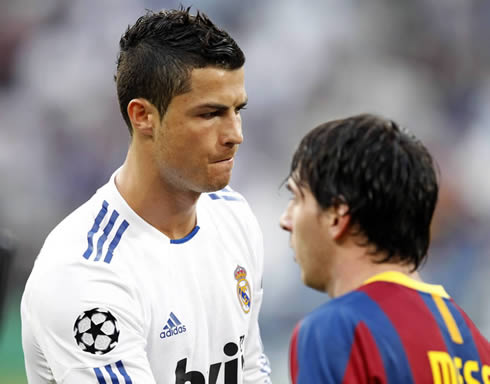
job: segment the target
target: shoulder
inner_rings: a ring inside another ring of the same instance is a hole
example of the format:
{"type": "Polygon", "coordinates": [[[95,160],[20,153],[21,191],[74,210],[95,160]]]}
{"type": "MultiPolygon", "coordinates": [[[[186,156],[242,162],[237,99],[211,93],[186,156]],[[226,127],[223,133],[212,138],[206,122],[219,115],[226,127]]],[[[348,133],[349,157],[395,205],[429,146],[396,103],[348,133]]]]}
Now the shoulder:
{"type": "MultiPolygon", "coordinates": [[[[44,301],[53,295],[66,301],[79,300],[81,296],[92,296],[103,295],[98,289],[107,282],[124,281],[126,289],[133,285],[131,275],[124,262],[113,262],[124,259],[125,247],[123,243],[129,224],[125,217],[121,215],[116,202],[107,195],[99,191],[93,197],[62,220],[49,234],[36,260],[32,271],[25,288],[24,298],[32,302],[37,299],[44,301]]],[[[50,303],[46,303],[46,308],[50,307],[50,303]]]]}
{"type": "Polygon", "coordinates": [[[38,262],[51,264],[56,263],[63,264],[86,260],[99,261],[110,263],[117,247],[121,241],[130,224],[128,219],[117,206],[117,201],[101,194],[95,194],[92,198],[74,211],[58,224],[47,237],[38,257],[38,262]]]}
{"type": "Polygon", "coordinates": [[[23,318],[28,319],[35,327],[48,328],[54,332],[62,331],[63,337],[69,338],[70,331],[69,327],[82,312],[95,308],[116,308],[127,312],[136,311],[139,305],[136,301],[138,294],[136,285],[129,266],[122,262],[113,262],[124,259],[124,247],[121,240],[129,224],[120,214],[115,204],[107,196],[96,194],[88,201],[74,211],[58,224],[48,236],[36,260],[25,287],[22,300],[23,318]]]}
{"type": "Polygon", "coordinates": [[[202,208],[206,210],[215,220],[217,224],[222,223],[236,228],[237,226],[247,231],[260,231],[259,225],[253,212],[249,204],[244,196],[227,185],[225,189],[210,193],[206,193],[202,195],[199,202],[202,208]]]}
{"type": "Polygon", "coordinates": [[[352,333],[360,319],[358,312],[359,305],[366,300],[365,294],[357,292],[351,292],[341,297],[331,300],[313,311],[302,320],[299,333],[309,337],[322,338],[320,339],[334,337],[340,341],[347,340],[352,333]]]}
{"type": "Polygon", "coordinates": [[[291,368],[299,378],[298,382],[316,382],[320,380],[331,382],[341,382],[345,372],[355,340],[356,331],[361,323],[357,314],[357,307],[364,299],[363,294],[358,292],[351,292],[339,298],[333,299],[318,308],[306,316],[300,323],[293,336],[292,343],[293,356],[295,356],[298,365],[291,368]],[[299,365],[299,374],[297,369],[299,365]]]}
{"type": "Polygon", "coordinates": [[[263,271],[263,235],[259,224],[253,212],[244,196],[228,186],[222,190],[201,195],[198,206],[198,221],[204,217],[204,221],[213,232],[226,247],[233,249],[235,253],[240,254],[249,260],[257,278],[257,286],[260,286],[260,281],[263,271]]]}
{"type": "Polygon", "coordinates": [[[221,190],[213,192],[205,193],[201,196],[200,203],[210,209],[215,210],[219,210],[230,213],[237,212],[250,211],[250,207],[247,201],[243,195],[238,192],[233,190],[229,185],[221,190]]]}
{"type": "Polygon", "coordinates": [[[374,336],[388,332],[389,322],[386,321],[386,317],[377,304],[367,295],[363,292],[358,291],[354,291],[335,299],[331,300],[313,311],[302,320],[298,332],[298,338],[299,342],[306,346],[317,348],[333,353],[340,348],[350,349],[353,344],[357,333],[361,332],[363,334],[368,333],[374,336]]]}

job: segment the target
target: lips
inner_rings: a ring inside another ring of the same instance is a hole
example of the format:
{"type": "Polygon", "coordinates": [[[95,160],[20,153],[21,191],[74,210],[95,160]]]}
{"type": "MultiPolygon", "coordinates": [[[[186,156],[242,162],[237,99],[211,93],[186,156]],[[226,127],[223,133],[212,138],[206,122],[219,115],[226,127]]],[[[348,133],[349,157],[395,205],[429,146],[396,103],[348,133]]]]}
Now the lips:
{"type": "Polygon", "coordinates": [[[232,160],[234,157],[234,152],[233,154],[229,154],[225,156],[218,158],[212,161],[211,162],[211,163],[215,163],[226,162],[232,160]]]}
{"type": "Polygon", "coordinates": [[[233,159],[232,157],[228,157],[228,158],[221,159],[213,162],[214,163],[224,162],[229,161],[233,159]]]}

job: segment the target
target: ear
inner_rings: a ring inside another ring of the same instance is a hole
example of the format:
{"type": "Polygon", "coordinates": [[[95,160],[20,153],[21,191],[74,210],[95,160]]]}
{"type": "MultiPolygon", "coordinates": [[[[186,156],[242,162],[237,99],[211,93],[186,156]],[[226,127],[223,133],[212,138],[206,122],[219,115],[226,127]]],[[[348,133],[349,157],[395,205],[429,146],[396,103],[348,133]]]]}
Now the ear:
{"type": "Polygon", "coordinates": [[[133,128],[134,134],[139,134],[150,137],[153,137],[153,130],[157,121],[158,121],[159,117],[158,111],[153,104],[151,104],[148,100],[141,98],[133,99],[128,103],[127,111],[133,128]]]}
{"type": "Polygon", "coordinates": [[[341,204],[335,207],[332,207],[329,213],[329,230],[331,237],[335,240],[339,240],[347,231],[349,226],[350,220],[350,216],[348,213],[349,207],[345,204],[341,204]]]}

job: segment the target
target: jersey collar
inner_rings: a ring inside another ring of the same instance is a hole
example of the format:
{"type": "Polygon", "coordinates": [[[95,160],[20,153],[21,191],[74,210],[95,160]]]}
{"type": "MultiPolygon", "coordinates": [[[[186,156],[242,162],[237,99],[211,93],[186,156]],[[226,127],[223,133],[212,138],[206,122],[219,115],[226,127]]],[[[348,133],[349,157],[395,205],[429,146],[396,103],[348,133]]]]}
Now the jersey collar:
{"type": "Polygon", "coordinates": [[[363,285],[379,281],[384,282],[388,282],[397,284],[405,286],[409,288],[428,293],[437,295],[448,299],[450,297],[443,287],[442,285],[436,285],[430,284],[415,280],[400,272],[396,271],[388,271],[376,275],[364,281],[363,285]]]}

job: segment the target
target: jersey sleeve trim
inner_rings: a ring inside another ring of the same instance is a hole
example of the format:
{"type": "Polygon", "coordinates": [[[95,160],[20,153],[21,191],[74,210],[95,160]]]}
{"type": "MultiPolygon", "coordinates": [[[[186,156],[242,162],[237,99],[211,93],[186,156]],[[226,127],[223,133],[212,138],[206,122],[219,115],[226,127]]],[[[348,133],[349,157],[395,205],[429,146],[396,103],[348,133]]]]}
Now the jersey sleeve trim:
{"type": "Polygon", "coordinates": [[[120,360],[115,363],[106,365],[102,368],[93,368],[95,374],[99,384],[107,384],[106,377],[105,371],[111,380],[110,383],[120,383],[118,377],[124,379],[124,384],[131,384],[133,383],[131,378],[128,374],[124,366],[123,362],[120,360]],[[103,372],[104,368],[105,372],[103,372]]]}

